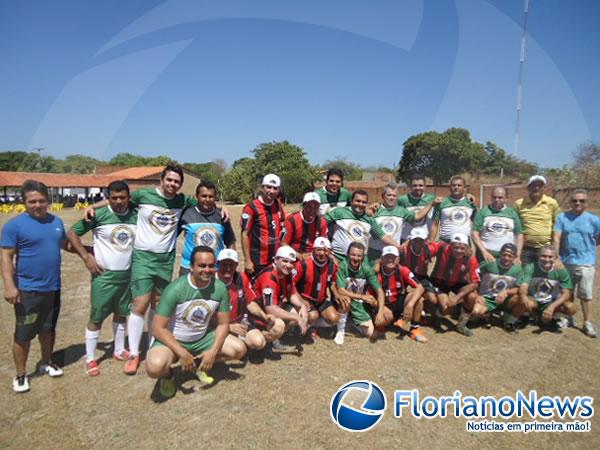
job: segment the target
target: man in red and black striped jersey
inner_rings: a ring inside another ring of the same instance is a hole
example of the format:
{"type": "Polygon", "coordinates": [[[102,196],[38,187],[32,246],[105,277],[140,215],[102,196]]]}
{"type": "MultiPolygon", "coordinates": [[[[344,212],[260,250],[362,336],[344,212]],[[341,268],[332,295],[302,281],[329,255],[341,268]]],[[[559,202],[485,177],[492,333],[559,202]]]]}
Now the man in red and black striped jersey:
{"type": "Polygon", "coordinates": [[[257,274],[263,269],[271,264],[277,250],[281,244],[281,238],[285,217],[285,212],[281,203],[278,198],[281,184],[279,176],[272,174],[268,174],[263,179],[262,183],[263,189],[261,194],[244,207],[241,218],[242,249],[245,261],[245,271],[251,275],[257,274]]]}
{"type": "MultiPolygon", "coordinates": [[[[313,253],[305,259],[297,261],[296,266],[296,273],[294,277],[296,288],[308,310],[308,324],[313,324],[317,321],[320,315],[328,324],[333,325],[337,324],[339,320],[339,315],[334,304],[329,298],[329,289],[335,298],[337,291],[336,283],[338,266],[336,262],[330,257],[331,245],[330,241],[324,237],[319,237],[315,239],[313,253]]],[[[344,313],[348,312],[346,308],[344,313]]]]}
{"type": "Polygon", "coordinates": [[[320,198],[318,194],[314,192],[309,192],[304,195],[302,210],[287,216],[285,222],[285,231],[283,241],[286,245],[290,245],[303,258],[308,256],[312,253],[315,240],[319,237],[327,237],[328,230],[325,218],[319,214],[320,202],[320,198]]]}
{"type": "Polygon", "coordinates": [[[282,246],[277,251],[271,267],[263,270],[255,279],[253,289],[256,295],[255,302],[259,302],[266,313],[283,320],[288,328],[297,325],[303,335],[307,332],[308,311],[294,285],[292,273],[296,259],[296,253],[290,246],[282,246]]]}
{"type": "Polygon", "coordinates": [[[229,331],[234,337],[237,345],[245,346],[253,350],[261,350],[266,346],[267,342],[271,342],[279,338],[284,333],[285,325],[282,320],[264,312],[262,308],[254,301],[256,296],[250,285],[250,278],[245,272],[239,273],[237,269],[239,260],[237,252],[232,249],[224,249],[219,254],[218,258],[219,266],[216,277],[227,286],[231,305],[229,331]],[[265,326],[260,328],[253,324],[252,318],[256,317],[265,326]]]}
{"type": "Polygon", "coordinates": [[[400,265],[399,260],[399,252],[397,248],[393,246],[385,246],[382,251],[382,257],[380,269],[378,277],[385,295],[385,302],[386,314],[391,314],[394,316],[390,320],[395,320],[394,324],[400,328],[404,329],[405,324],[410,324],[409,336],[417,342],[426,343],[427,339],[419,325],[419,321],[423,306],[422,299],[424,288],[418,281],[415,276],[408,267],[400,265]],[[411,292],[407,291],[408,286],[412,288],[411,292]]]}
{"type": "Polygon", "coordinates": [[[439,319],[442,314],[448,314],[451,308],[462,303],[462,311],[455,330],[466,336],[471,336],[472,332],[467,327],[467,322],[477,300],[477,290],[480,282],[479,265],[475,256],[471,254],[468,237],[461,233],[456,233],[451,236],[451,243],[442,245],[436,254],[436,262],[430,277],[436,289],[436,298],[438,306],[435,316],[439,319]],[[456,294],[452,297],[448,296],[451,292],[456,294]]]}

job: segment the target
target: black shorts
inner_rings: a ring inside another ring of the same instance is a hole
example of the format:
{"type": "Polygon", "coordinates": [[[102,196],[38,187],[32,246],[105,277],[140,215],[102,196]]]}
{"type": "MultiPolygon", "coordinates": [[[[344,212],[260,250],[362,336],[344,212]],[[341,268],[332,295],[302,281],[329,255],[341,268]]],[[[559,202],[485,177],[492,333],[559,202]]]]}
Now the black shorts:
{"type": "Polygon", "coordinates": [[[326,299],[320,303],[317,302],[312,300],[307,300],[310,306],[309,308],[309,312],[313,310],[317,310],[321,315],[324,311],[330,307],[334,307],[334,305],[330,300],[326,299]]]}
{"type": "Polygon", "coordinates": [[[60,311],[61,302],[60,291],[42,292],[20,291],[20,303],[15,304],[14,308],[16,320],[14,339],[17,342],[27,342],[33,339],[36,335],[49,333],[55,331],[60,311]]]}
{"type": "Polygon", "coordinates": [[[464,283],[460,283],[452,286],[442,283],[435,285],[436,292],[438,294],[448,294],[452,292],[452,293],[456,294],[460,291],[459,290],[468,285],[464,283]]]}
{"type": "Polygon", "coordinates": [[[399,296],[398,300],[392,303],[385,303],[385,306],[391,310],[393,314],[394,318],[394,320],[396,320],[402,317],[404,309],[405,297],[406,296],[399,296]]]}
{"type": "Polygon", "coordinates": [[[416,276],[416,277],[419,282],[423,287],[425,291],[426,292],[435,293],[436,289],[432,282],[428,276],[416,276]]]}

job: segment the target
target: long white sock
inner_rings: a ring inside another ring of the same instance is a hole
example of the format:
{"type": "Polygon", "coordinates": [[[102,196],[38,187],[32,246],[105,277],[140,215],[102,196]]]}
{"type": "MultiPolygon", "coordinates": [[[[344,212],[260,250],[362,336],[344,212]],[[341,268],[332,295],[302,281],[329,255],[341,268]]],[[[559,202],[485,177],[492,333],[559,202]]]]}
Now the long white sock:
{"type": "Polygon", "coordinates": [[[114,353],[120,355],[125,349],[125,323],[121,323],[113,322],[114,346],[114,353]]]}
{"type": "Polygon", "coordinates": [[[338,332],[342,332],[345,331],[346,324],[347,320],[347,313],[340,313],[340,318],[337,324],[337,330],[338,332]]]}
{"type": "Polygon", "coordinates": [[[144,317],[132,312],[128,318],[127,324],[129,341],[130,353],[133,357],[139,355],[139,349],[142,336],[144,328],[144,317]]]}
{"type": "Polygon", "coordinates": [[[86,328],[85,334],[86,356],[86,362],[90,362],[95,360],[95,353],[98,343],[100,334],[100,330],[92,331],[86,328]]]}
{"type": "Polygon", "coordinates": [[[154,342],[154,338],[152,334],[152,323],[155,313],[154,309],[150,308],[149,309],[147,315],[147,333],[149,344],[149,348],[154,342]]]}

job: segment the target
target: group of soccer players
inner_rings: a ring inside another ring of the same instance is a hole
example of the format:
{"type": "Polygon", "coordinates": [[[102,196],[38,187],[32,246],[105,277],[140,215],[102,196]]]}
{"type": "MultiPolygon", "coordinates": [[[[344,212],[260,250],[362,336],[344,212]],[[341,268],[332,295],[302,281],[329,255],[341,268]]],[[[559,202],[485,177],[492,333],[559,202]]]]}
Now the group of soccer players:
{"type": "MultiPolygon", "coordinates": [[[[172,369],[178,365],[183,371],[200,369],[200,377],[210,383],[208,372],[216,361],[276,357],[285,335],[314,341],[330,327],[336,344],[343,345],[347,327],[374,341],[385,336],[385,332],[394,331],[422,344],[428,341],[421,325],[428,324],[439,332],[449,327],[466,336],[474,334],[468,321],[479,318],[486,326],[496,317],[511,335],[520,325],[534,319],[543,327],[557,332],[573,321],[573,282],[579,284],[579,296],[587,309],[584,332],[596,336],[589,318],[590,276],[574,275],[577,265],[558,259],[557,249],[570,244],[560,237],[558,210],[543,192],[547,180],[538,175],[529,180],[531,199],[521,199],[516,210],[506,206],[506,188],[494,188],[490,205],[479,211],[465,189],[465,180],[458,175],[450,180],[450,195],[444,199],[425,193],[425,178],[414,175],[409,193],[399,197],[396,184],[386,185],[380,202],[370,204],[367,192],[359,189],[351,193],[343,186],[343,173],[335,168],[328,170],[324,187],[305,194],[299,211],[287,214],[280,199],[281,179],[275,174],[264,175],[258,196],[243,208],[241,223],[241,253],[236,252],[236,240],[227,210],[216,207],[217,189],[211,182],[199,183],[194,198],[178,192],[185,178],[181,166],[169,165],[163,171],[159,186],[130,192],[126,183],[118,181],[108,185],[106,200],[91,206],[67,234],[69,250],[77,253],[92,275],[90,318],[85,331],[87,374],[94,377],[101,373],[95,353],[103,321],[112,314],[115,343],[113,358],[124,361],[124,373],[131,375],[137,373],[146,316],[150,339],[145,368],[149,376],[159,379],[160,395],[170,397],[177,391],[172,369]],[[178,277],[172,282],[178,234],[185,236],[178,277]],[[93,249],[83,245],[81,237],[90,230],[94,234],[93,249]],[[549,227],[550,233],[547,240],[539,238],[549,227]],[[127,330],[129,349],[124,345],[127,330]]],[[[589,218],[594,254],[600,233],[600,218],[589,218]]],[[[29,389],[19,385],[19,372],[12,385],[18,393],[29,389]]],[[[576,191],[573,198],[587,196],[583,191],[576,191]]]]}

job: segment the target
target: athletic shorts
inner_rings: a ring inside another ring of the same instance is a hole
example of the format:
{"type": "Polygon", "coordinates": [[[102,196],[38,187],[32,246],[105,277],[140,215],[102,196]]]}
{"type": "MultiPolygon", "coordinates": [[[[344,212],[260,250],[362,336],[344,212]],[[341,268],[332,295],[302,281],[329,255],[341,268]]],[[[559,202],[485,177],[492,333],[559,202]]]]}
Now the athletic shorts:
{"type": "Polygon", "coordinates": [[[104,271],[106,272],[92,278],[91,291],[91,299],[90,322],[100,324],[112,313],[122,316],[127,316],[130,311],[132,297],[131,294],[130,283],[131,275],[130,271],[104,271]]]}
{"type": "Polygon", "coordinates": [[[534,312],[534,314],[537,314],[541,316],[545,310],[546,309],[547,309],[549,305],[551,305],[554,301],[547,302],[545,303],[541,303],[537,302],[535,298],[531,296],[528,296],[529,299],[537,303],[537,308],[534,312]]]}
{"type": "Polygon", "coordinates": [[[171,281],[173,272],[173,267],[175,260],[175,251],[168,253],[155,253],[134,249],[132,257],[131,278],[131,286],[132,296],[134,299],[143,295],[150,293],[155,290],[160,294],[171,281]]]}
{"type": "Polygon", "coordinates": [[[350,313],[351,317],[353,321],[356,325],[364,325],[373,320],[370,313],[371,309],[368,305],[360,301],[352,300],[351,304],[350,313]]]}
{"type": "Polygon", "coordinates": [[[315,301],[304,299],[310,304],[309,311],[315,310],[319,312],[321,315],[324,311],[330,307],[334,307],[334,305],[331,301],[327,299],[319,303],[315,301]]]}
{"type": "Polygon", "coordinates": [[[451,286],[448,285],[444,283],[440,283],[436,285],[435,286],[435,290],[436,294],[447,294],[452,293],[457,294],[460,290],[461,289],[467,285],[468,284],[461,283],[451,286]]]}
{"type": "Polygon", "coordinates": [[[432,282],[428,276],[416,276],[416,277],[419,282],[423,287],[425,291],[426,292],[435,293],[436,289],[432,282]]]}
{"type": "Polygon", "coordinates": [[[565,266],[569,272],[576,290],[576,298],[589,301],[593,298],[594,277],[595,273],[595,267],[587,265],[578,265],[566,264],[565,266]]]}
{"type": "Polygon", "coordinates": [[[61,303],[61,295],[60,291],[43,292],[20,291],[20,302],[14,305],[15,316],[16,317],[14,339],[17,342],[27,342],[32,340],[36,335],[49,333],[55,331],[60,311],[61,303]]]}
{"type": "Polygon", "coordinates": [[[403,316],[405,300],[406,295],[401,295],[403,296],[399,296],[398,300],[392,303],[386,303],[385,306],[391,310],[393,314],[394,320],[396,320],[402,317],[403,316]]]}
{"type": "MultiPolygon", "coordinates": [[[[497,304],[495,298],[490,296],[483,296],[485,303],[488,312],[492,312],[499,308],[501,308],[502,305],[497,304]]],[[[506,302],[508,301],[508,297],[505,301],[506,302]]]]}
{"type": "MultiPolygon", "coordinates": [[[[202,338],[197,341],[187,342],[179,341],[177,342],[193,355],[196,356],[209,349],[213,346],[215,339],[215,331],[210,329],[202,338]]],[[[155,340],[151,348],[162,346],[166,346],[158,340],[155,340]]]]}

